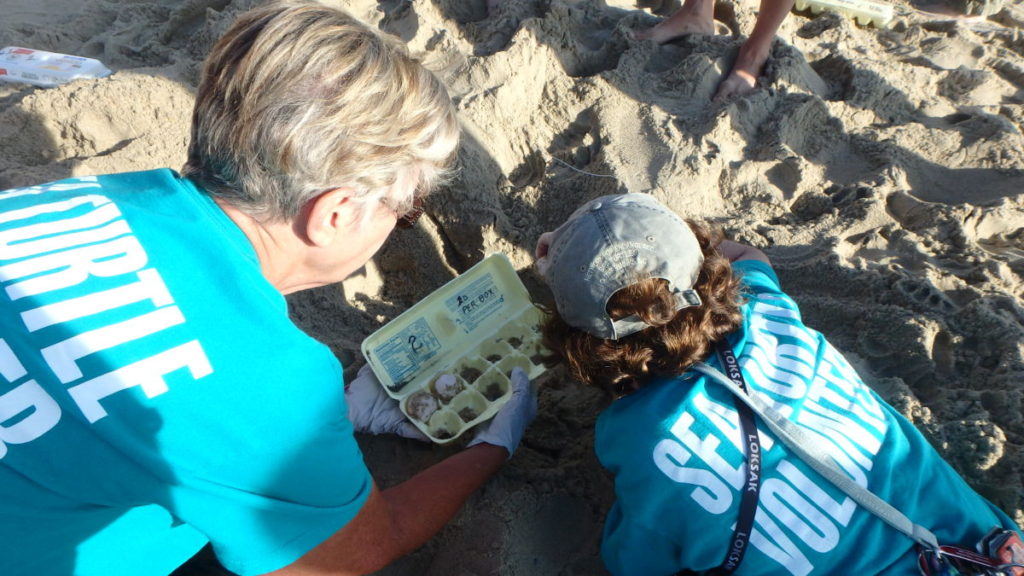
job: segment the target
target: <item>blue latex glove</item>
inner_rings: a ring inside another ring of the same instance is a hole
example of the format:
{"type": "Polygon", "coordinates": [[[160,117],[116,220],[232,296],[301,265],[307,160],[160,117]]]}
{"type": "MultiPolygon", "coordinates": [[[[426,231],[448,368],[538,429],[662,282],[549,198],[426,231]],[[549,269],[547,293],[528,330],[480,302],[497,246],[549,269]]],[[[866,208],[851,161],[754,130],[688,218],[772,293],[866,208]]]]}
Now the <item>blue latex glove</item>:
{"type": "Polygon", "coordinates": [[[537,415],[537,390],[531,383],[526,373],[520,368],[514,368],[510,374],[511,388],[511,398],[491,420],[478,426],[476,436],[468,443],[467,447],[482,443],[486,443],[507,448],[510,458],[521,440],[526,428],[537,415]]]}
{"type": "Polygon", "coordinates": [[[399,407],[398,402],[387,394],[368,364],[361,367],[355,379],[345,385],[345,396],[348,407],[348,416],[356,431],[374,434],[395,434],[408,438],[424,441],[429,441],[428,437],[409,421],[399,407]]]}

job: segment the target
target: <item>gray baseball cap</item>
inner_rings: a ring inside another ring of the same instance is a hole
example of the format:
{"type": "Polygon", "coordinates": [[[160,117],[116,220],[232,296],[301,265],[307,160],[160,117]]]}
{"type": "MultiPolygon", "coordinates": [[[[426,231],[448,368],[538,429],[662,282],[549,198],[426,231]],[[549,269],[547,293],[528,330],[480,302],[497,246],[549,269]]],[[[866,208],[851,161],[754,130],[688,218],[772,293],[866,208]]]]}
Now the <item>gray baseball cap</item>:
{"type": "Polygon", "coordinates": [[[614,320],[606,313],[607,302],[617,291],[647,277],[666,279],[677,301],[676,310],[701,305],[701,299],[693,289],[703,263],[703,256],[698,241],[685,221],[649,194],[633,193],[600,197],[582,206],[558,229],[542,237],[541,242],[550,241],[547,253],[536,265],[553,292],[558,312],[567,324],[600,338],[616,340],[649,327],[636,315],[614,320]]]}

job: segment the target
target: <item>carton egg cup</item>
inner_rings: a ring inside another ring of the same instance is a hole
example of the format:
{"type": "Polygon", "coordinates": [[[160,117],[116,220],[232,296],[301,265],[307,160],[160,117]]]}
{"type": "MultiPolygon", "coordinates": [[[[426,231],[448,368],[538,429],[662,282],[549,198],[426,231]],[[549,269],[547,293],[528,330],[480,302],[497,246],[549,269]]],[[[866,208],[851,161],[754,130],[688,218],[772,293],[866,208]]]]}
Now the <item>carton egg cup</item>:
{"type": "Polygon", "coordinates": [[[492,418],[511,397],[511,371],[518,366],[532,380],[545,371],[539,325],[545,314],[534,305],[507,258],[500,254],[492,254],[415,305],[367,338],[362,345],[363,353],[388,395],[397,400],[403,413],[436,444],[448,444],[476,425],[492,418]],[[457,393],[447,397],[435,384],[440,377],[450,382],[454,376],[457,393]]]}

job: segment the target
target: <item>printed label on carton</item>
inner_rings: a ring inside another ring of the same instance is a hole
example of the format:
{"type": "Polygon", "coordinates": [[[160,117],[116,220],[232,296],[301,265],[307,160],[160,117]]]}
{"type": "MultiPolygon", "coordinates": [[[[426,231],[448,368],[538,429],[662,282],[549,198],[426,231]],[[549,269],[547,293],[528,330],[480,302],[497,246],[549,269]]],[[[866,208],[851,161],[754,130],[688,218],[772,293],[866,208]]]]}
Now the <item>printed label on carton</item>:
{"type": "Polygon", "coordinates": [[[440,342],[424,318],[419,318],[377,347],[374,351],[383,367],[394,384],[391,388],[396,391],[406,384],[408,380],[415,376],[423,364],[436,356],[442,347],[440,342]]]}
{"type": "Polygon", "coordinates": [[[490,272],[473,282],[453,296],[445,300],[445,305],[455,319],[455,323],[460,326],[467,334],[473,331],[478,326],[485,323],[492,315],[501,310],[506,297],[497,285],[495,279],[490,272]]]}
{"type": "Polygon", "coordinates": [[[23,82],[43,87],[53,87],[81,78],[96,78],[108,76],[111,72],[98,60],[71,55],[13,47],[0,48],[0,61],[3,65],[2,81],[23,82]]]}

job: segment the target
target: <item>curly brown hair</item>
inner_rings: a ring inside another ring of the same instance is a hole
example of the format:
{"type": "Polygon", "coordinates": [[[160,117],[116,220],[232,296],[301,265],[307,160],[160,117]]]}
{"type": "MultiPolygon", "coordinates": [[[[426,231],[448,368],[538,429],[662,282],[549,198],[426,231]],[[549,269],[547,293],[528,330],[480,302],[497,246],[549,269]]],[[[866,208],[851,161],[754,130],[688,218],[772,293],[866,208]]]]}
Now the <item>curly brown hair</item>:
{"type": "Polygon", "coordinates": [[[685,308],[675,313],[674,299],[665,280],[654,278],[642,279],[615,293],[608,302],[607,309],[613,320],[636,314],[650,327],[619,340],[603,339],[568,325],[555,310],[549,315],[542,328],[545,345],[559,358],[565,361],[572,377],[583,383],[596,385],[615,397],[620,397],[638,389],[653,377],[678,375],[707,356],[712,345],[737,329],[742,324],[740,281],[733,275],[730,263],[716,248],[724,236],[721,229],[687,220],[697,239],[704,257],[704,263],[694,287],[702,301],[702,306],[685,308]]]}

